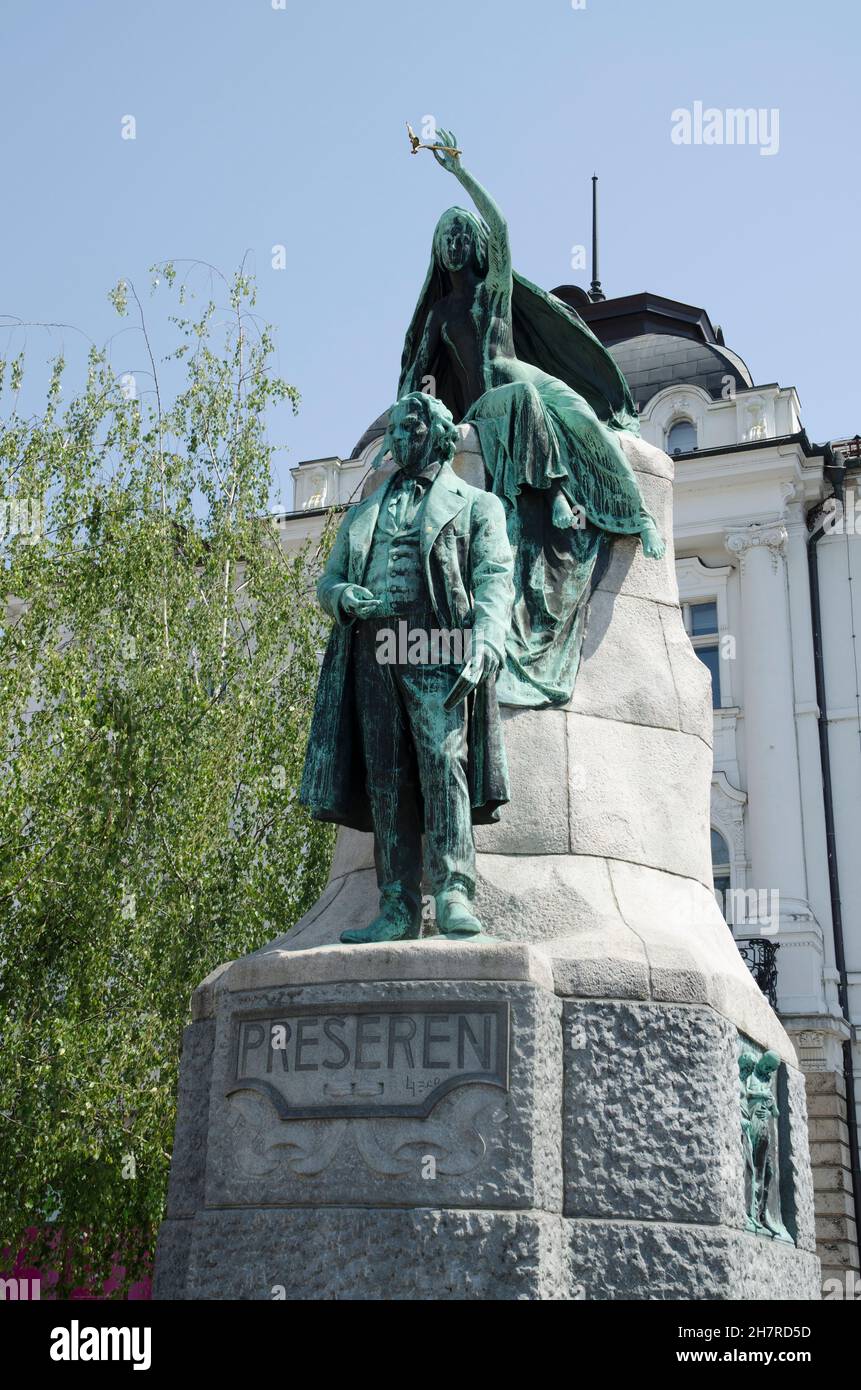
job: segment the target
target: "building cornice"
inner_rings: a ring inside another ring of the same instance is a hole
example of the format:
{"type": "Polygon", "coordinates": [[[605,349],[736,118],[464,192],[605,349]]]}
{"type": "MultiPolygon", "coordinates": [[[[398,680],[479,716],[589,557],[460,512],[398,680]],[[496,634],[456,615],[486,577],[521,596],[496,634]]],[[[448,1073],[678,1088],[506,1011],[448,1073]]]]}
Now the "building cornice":
{"type": "Polygon", "coordinates": [[[799,445],[806,457],[811,458],[824,457],[824,446],[814,446],[810,441],[806,431],[802,430],[791,434],[776,436],[678,453],[673,453],[674,462],[687,461],[703,458],[760,451],[779,446],[799,445]]]}

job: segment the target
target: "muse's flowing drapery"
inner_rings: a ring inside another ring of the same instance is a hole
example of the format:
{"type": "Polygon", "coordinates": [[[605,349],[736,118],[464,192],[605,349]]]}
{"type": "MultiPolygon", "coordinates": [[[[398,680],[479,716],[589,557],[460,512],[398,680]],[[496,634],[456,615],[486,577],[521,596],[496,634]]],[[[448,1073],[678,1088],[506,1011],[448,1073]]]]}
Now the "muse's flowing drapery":
{"type": "MultiPolygon", "coordinates": [[[[432,376],[434,392],[459,420],[475,425],[491,486],[506,505],[509,537],[515,554],[515,600],[505,668],[497,684],[501,703],[525,706],[565,703],[570,699],[579,662],[586,603],[605,534],[635,534],[641,531],[645,514],[638,484],[616,436],[621,429],[639,434],[637,416],[626,381],[608,352],[574,310],[514,272],[510,296],[515,354],[523,379],[494,384],[493,360],[485,362],[486,391],[468,400],[441,341],[434,357],[427,356],[426,329],[433,306],[448,293],[447,275],[434,255],[405,339],[398,395],[421,387],[424,376],[432,376]],[[557,525],[559,490],[582,522],[574,527],[557,525]]],[[[489,324],[493,315],[507,314],[504,292],[479,281],[473,313],[489,324]]],[[[479,261],[487,257],[487,228],[474,214],[458,210],[474,224],[479,261]]]]}

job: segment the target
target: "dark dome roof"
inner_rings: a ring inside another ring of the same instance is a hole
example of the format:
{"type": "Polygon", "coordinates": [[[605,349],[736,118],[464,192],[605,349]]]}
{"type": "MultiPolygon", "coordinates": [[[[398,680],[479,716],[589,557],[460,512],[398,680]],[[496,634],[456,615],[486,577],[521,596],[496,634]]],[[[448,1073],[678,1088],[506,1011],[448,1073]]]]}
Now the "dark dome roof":
{"type": "Polygon", "coordinates": [[[749,389],[755,385],[743,358],[725,346],[722,330],[713,325],[707,312],[700,307],[647,292],[596,301],[585,301],[580,287],[564,285],[556,288],[552,293],[575,309],[608,349],[628,381],[634,399],[641,409],[660,391],[672,385],[699,386],[718,399],[729,376],[737,389],[749,389]]]}
{"type": "Polygon", "coordinates": [[[716,399],[722,395],[727,377],[731,378],[737,390],[754,386],[748,368],[739,356],[722,345],[662,333],[646,333],[609,345],[609,351],[628,381],[634,401],[642,408],[660,391],[672,385],[699,386],[716,399]]]}

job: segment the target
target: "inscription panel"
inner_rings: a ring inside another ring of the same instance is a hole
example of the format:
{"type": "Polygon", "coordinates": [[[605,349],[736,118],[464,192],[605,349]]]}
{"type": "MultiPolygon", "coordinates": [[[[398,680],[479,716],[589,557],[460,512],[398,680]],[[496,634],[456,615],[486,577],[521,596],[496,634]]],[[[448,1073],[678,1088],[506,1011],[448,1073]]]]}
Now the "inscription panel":
{"type": "Polygon", "coordinates": [[[403,1002],[292,1007],[239,1014],[233,1020],[233,1060],[226,1095],[248,1089],[266,1095],[282,1119],[408,1116],[426,1117],[444,1094],[470,1083],[490,1084],[509,1090],[509,1003],[453,1001],[442,1003],[403,1002]]]}

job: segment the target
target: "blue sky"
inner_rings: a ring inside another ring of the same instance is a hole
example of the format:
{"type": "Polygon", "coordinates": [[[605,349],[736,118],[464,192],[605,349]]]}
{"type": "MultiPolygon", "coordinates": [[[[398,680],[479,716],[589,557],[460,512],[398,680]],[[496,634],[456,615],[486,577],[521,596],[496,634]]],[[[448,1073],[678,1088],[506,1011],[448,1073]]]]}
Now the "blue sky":
{"type": "MultiPolygon", "coordinates": [[[[303,392],[299,417],[278,422],[284,485],[291,463],[348,451],[395,391],[403,336],[425,272],[435,218],[464,193],[426,154],[410,157],[404,123],[430,115],[456,132],[468,166],[493,193],[509,219],[516,268],[547,288],[590,278],[571,268],[571,247],[589,240],[590,174],[601,176],[602,279],[608,295],[649,290],[705,307],[759,380],[797,386],[808,433],[817,440],[861,431],[858,126],[857,79],[861,9],[855,0],[722,0],[590,0],[579,10],[567,0],[287,0],[279,10],[268,0],[3,0],[0,123],[5,208],[0,223],[0,312],[29,321],[60,321],[103,343],[118,327],[105,293],[122,276],[146,287],[150,263],[169,257],[199,258],[230,272],[247,250],[259,280],[259,310],[276,328],[281,372],[303,392]],[[670,140],[673,110],[704,106],[779,109],[779,151],[768,157],[752,146],[676,145],[670,140]],[[136,140],[120,138],[125,115],[136,117],[136,140]],[[270,267],[275,244],[286,246],[286,269],[270,267]]],[[[127,333],[113,342],[113,362],[122,371],[142,365],[141,349],[127,333]]],[[[34,361],[44,361],[59,339],[30,331],[26,343],[34,361]]]]}

